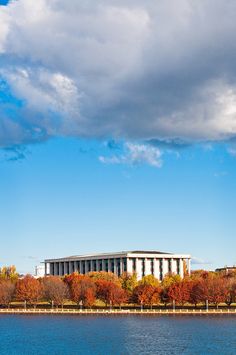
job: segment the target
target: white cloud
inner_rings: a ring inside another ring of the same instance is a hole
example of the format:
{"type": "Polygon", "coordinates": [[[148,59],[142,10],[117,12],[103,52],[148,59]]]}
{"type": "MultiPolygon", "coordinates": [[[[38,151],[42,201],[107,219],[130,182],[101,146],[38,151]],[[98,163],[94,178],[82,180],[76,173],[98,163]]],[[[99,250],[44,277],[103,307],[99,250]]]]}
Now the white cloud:
{"type": "Polygon", "coordinates": [[[236,2],[220,0],[200,0],[196,2],[189,0],[180,0],[174,3],[170,0],[151,1],[105,0],[80,2],[75,0],[66,1],[60,0],[20,0],[11,2],[7,7],[1,7],[0,16],[0,75],[10,84],[13,94],[25,103],[13,124],[2,107],[0,113],[6,123],[0,125],[0,145],[20,143],[26,143],[40,138],[35,132],[42,132],[41,140],[53,135],[70,135],[84,137],[112,137],[130,140],[173,139],[179,138],[189,142],[198,141],[215,141],[229,139],[236,135],[236,43],[234,37],[236,30],[235,14],[236,10],[236,2]]]}
{"type": "Polygon", "coordinates": [[[135,165],[144,163],[152,166],[158,168],[162,167],[162,162],[161,158],[162,154],[160,150],[157,148],[149,145],[126,142],[124,146],[124,154],[109,156],[111,157],[101,156],[100,155],[99,159],[102,163],[109,164],[126,164],[135,165]]]}

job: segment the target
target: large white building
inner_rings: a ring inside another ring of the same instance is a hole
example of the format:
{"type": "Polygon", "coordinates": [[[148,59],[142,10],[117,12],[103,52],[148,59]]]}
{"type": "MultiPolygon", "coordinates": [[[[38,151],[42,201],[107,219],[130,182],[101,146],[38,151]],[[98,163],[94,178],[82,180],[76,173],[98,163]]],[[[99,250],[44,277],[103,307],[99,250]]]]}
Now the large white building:
{"type": "Polygon", "coordinates": [[[81,275],[93,271],[101,271],[112,272],[119,276],[124,272],[131,273],[136,273],[139,280],[144,276],[152,274],[161,281],[165,275],[169,273],[174,273],[183,277],[185,264],[189,274],[190,272],[190,262],[191,258],[190,255],[176,254],[154,251],[123,251],[123,252],[100,254],[86,255],[74,256],[62,258],[45,260],[45,275],[56,275],[61,276],[75,272],[79,272],[81,275]]]}

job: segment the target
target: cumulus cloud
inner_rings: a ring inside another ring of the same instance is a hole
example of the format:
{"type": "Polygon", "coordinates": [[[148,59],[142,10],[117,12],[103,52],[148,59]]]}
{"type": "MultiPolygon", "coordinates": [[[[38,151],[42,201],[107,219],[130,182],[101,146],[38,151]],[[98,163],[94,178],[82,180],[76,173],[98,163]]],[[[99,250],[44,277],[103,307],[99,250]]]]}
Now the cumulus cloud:
{"type": "Polygon", "coordinates": [[[162,162],[161,158],[162,154],[160,150],[157,148],[149,145],[126,142],[124,145],[124,154],[118,154],[110,156],[100,156],[99,159],[102,163],[109,164],[125,164],[136,165],[144,163],[152,166],[158,168],[162,167],[162,162]]]}
{"type": "Polygon", "coordinates": [[[10,86],[12,95],[22,102],[22,106],[17,108],[15,116],[9,114],[9,110],[5,106],[0,109],[0,146],[20,144],[42,140],[59,135],[97,138],[112,137],[129,141],[161,142],[191,144],[192,142],[228,140],[236,135],[236,44],[235,40],[236,24],[235,20],[236,2],[220,0],[179,0],[175,2],[170,0],[148,1],[99,0],[95,2],[91,0],[85,2],[56,0],[17,0],[0,9],[0,75],[10,86]]]}

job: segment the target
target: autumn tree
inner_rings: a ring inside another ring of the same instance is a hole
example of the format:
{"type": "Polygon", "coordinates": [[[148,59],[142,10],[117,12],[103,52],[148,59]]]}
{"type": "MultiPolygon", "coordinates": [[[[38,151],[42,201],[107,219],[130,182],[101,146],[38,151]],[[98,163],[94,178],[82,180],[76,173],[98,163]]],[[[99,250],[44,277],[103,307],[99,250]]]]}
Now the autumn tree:
{"type": "Polygon", "coordinates": [[[14,294],[15,290],[15,283],[12,282],[8,280],[1,280],[0,283],[0,305],[7,306],[9,306],[10,303],[13,299],[14,294]]]}
{"type": "Polygon", "coordinates": [[[171,273],[168,273],[164,278],[161,283],[161,299],[162,301],[165,305],[166,306],[169,301],[170,301],[168,292],[171,285],[175,283],[181,282],[181,278],[180,275],[171,273]]]}
{"type": "Polygon", "coordinates": [[[121,305],[121,304],[126,302],[127,300],[127,294],[125,290],[115,283],[111,281],[101,279],[96,281],[97,295],[98,298],[103,301],[106,305],[111,304],[112,306],[118,304],[116,305],[121,305]]]}
{"type": "Polygon", "coordinates": [[[231,278],[226,278],[226,287],[227,291],[226,294],[225,303],[229,306],[233,303],[235,303],[236,301],[236,277],[229,277],[231,278]]]}
{"type": "Polygon", "coordinates": [[[208,300],[208,291],[207,280],[200,277],[198,278],[194,278],[192,281],[192,286],[190,291],[190,295],[189,299],[190,303],[194,304],[195,306],[196,307],[198,303],[205,302],[208,300]]]}
{"type": "Polygon", "coordinates": [[[225,301],[227,297],[227,288],[226,283],[224,278],[218,276],[210,278],[207,281],[208,295],[208,299],[210,303],[212,303],[218,308],[219,303],[224,302],[226,302],[225,301]]]}
{"type": "Polygon", "coordinates": [[[191,287],[192,285],[190,281],[182,280],[179,282],[174,283],[169,287],[168,291],[168,295],[169,299],[176,302],[176,304],[180,304],[182,305],[187,302],[189,302],[190,298],[191,287]]]}
{"type": "Polygon", "coordinates": [[[134,289],[137,285],[138,283],[137,278],[137,274],[135,273],[129,273],[125,272],[120,276],[121,286],[129,295],[131,295],[134,289]]]}
{"type": "Polygon", "coordinates": [[[60,306],[64,307],[63,306],[66,301],[69,297],[69,290],[68,286],[60,277],[54,276],[50,276],[48,277],[44,277],[42,280],[43,291],[44,297],[57,307],[60,306]]]}
{"type": "Polygon", "coordinates": [[[30,304],[34,304],[39,301],[39,300],[42,296],[42,287],[40,281],[36,279],[30,275],[26,275],[23,279],[19,279],[17,282],[16,287],[16,296],[17,300],[22,301],[24,301],[30,304]]]}
{"type": "Polygon", "coordinates": [[[160,301],[160,296],[161,290],[159,286],[154,286],[149,284],[141,283],[134,289],[133,293],[133,297],[132,298],[133,302],[138,304],[151,306],[151,309],[154,304],[158,304],[160,301]]]}
{"type": "Polygon", "coordinates": [[[70,285],[70,289],[71,295],[72,300],[78,304],[82,303],[85,307],[90,307],[95,303],[96,297],[96,287],[94,282],[86,275],[80,275],[80,277],[75,277],[72,281],[70,285]]]}
{"type": "Polygon", "coordinates": [[[149,275],[143,276],[141,280],[139,281],[139,285],[150,285],[155,287],[159,287],[160,285],[159,281],[158,279],[154,277],[155,276],[151,274],[149,275]]]}
{"type": "Polygon", "coordinates": [[[87,275],[95,282],[98,280],[103,280],[112,282],[118,285],[119,286],[121,286],[121,281],[117,275],[111,272],[109,272],[101,271],[97,272],[93,271],[95,272],[91,272],[87,275]]]}
{"type": "Polygon", "coordinates": [[[9,280],[13,282],[16,282],[18,278],[19,275],[18,274],[16,271],[16,267],[13,265],[9,266],[4,266],[1,268],[0,269],[0,280],[9,280]]]}

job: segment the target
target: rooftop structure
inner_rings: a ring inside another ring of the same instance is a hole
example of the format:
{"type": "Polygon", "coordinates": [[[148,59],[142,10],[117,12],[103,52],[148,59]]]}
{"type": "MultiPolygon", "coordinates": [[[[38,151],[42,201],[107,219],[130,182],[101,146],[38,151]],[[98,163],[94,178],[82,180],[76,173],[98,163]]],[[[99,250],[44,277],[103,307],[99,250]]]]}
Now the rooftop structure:
{"type": "Polygon", "coordinates": [[[232,272],[236,272],[236,266],[226,266],[224,267],[215,269],[216,272],[222,272],[226,274],[226,275],[232,272]]]}
{"type": "Polygon", "coordinates": [[[75,272],[79,272],[81,274],[85,274],[92,271],[101,271],[112,272],[119,276],[124,272],[132,273],[136,273],[139,280],[144,276],[152,274],[161,281],[165,275],[169,273],[179,274],[182,278],[184,275],[184,271],[185,265],[190,274],[190,265],[191,255],[178,254],[156,251],[120,251],[122,252],[95,254],[81,255],[45,260],[45,275],[56,275],[61,276],[75,272]]]}

